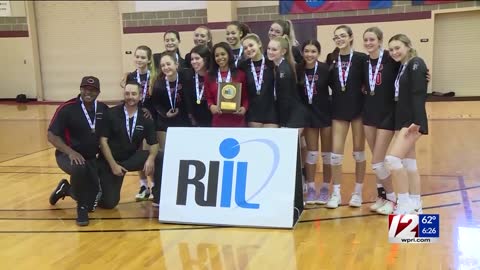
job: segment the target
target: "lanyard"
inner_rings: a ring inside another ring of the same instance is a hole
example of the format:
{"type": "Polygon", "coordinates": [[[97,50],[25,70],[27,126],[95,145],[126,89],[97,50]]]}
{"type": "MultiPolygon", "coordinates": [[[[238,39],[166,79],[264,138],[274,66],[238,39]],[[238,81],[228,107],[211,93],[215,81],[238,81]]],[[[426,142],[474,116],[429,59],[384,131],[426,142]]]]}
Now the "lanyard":
{"type": "Polygon", "coordinates": [[[126,123],[127,134],[130,141],[131,142],[132,142],[133,136],[135,130],[137,118],[138,112],[138,108],[135,112],[133,116],[133,121],[132,126],[130,129],[129,119],[129,115],[125,106],[124,107],[124,111],[125,115],[126,123]]]}
{"type": "Polygon", "coordinates": [[[403,64],[400,69],[398,74],[397,75],[394,85],[395,87],[395,101],[398,101],[399,97],[399,90],[400,86],[399,83],[400,79],[404,72],[407,64],[408,64],[408,62],[404,64],[403,64]]]}
{"type": "MultiPolygon", "coordinates": [[[[150,75],[150,70],[147,70],[147,76],[142,93],[142,102],[144,102],[146,97],[148,86],[150,75]]],[[[137,81],[139,85],[141,85],[141,81],[140,76],[138,68],[136,72],[137,77],[137,81]]]]}
{"type": "Polygon", "coordinates": [[[370,59],[369,60],[369,78],[370,94],[371,96],[375,95],[375,91],[376,79],[379,72],[380,67],[382,60],[384,52],[381,48],[379,55],[378,62],[377,62],[374,74],[373,75],[372,68],[372,67],[370,59]]]}
{"type": "Polygon", "coordinates": [[[349,60],[344,76],[343,75],[342,68],[342,64],[340,54],[338,56],[338,65],[337,63],[338,69],[338,73],[342,89],[342,91],[346,91],[346,84],[348,79],[349,71],[351,65],[351,61],[353,56],[353,50],[351,50],[350,53],[349,60]]]}
{"type": "Polygon", "coordinates": [[[94,101],[94,114],[93,123],[87,111],[82,98],[80,96],[81,106],[82,110],[83,110],[85,117],[87,120],[91,130],[94,134],[95,130],[96,120],[97,104],[97,100],[94,101]]]}
{"type": "Polygon", "coordinates": [[[170,104],[172,109],[175,109],[176,104],[176,100],[178,88],[178,72],[177,75],[177,79],[176,77],[175,87],[174,98],[172,99],[171,89],[170,87],[170,83],[167,78],[168,77],[165,77],[167,93],[169,98],[170,104]]]}
{"type": "Polygon", "coordinates": [[[204,90],[205,85],[203,83],[201,91],[199,89],[199,77],[198,73],[195,73],[195,82],[196,92],[196,96],[197,98],[196,103],[199,104],[201,103],[201,100],[203,96],[204,90]]]}
{"type": "Polygon", "coordinates": [[[241,59],[243,51],[243,46],[240,46],[240,48],[238,56],[236,60],[235,61],[235,67],[237,67],[238,61],[241,59]]]}
{"type": "Polygon", "coordinates": [[[262,61],[260,69],[260,73],[258,77],[257,74],[254,64],[252,59],[251,64],[251,72],[252,72],[255,84],[256,90],[257,95],[260,95],[260,93],[262,86],[263,80],[263,76],[265,64],[265,57],[262,56],[262,61]]]}
{"type": "MultiPolygon", "coordinates": [[[[220,68],[217,73],[217,79],[218,83],[222,83],[223,81],[223,79],[221,75],[220,68]]],[[[231,72],[229,69],[227,75],[225,83],[226,82],[231,82],[231,72]]]]}
{"type": "Polygon", "coordinates": [[[313,91],[315,83],[315,76],[317,71],[318,65],[318,61],[316,61],[312,78],[311,84],[309,83],[307,74],[305,72],[305,85],[307,89],[308,100],[309,104],[312,104],[313,96],[313,91]]]}

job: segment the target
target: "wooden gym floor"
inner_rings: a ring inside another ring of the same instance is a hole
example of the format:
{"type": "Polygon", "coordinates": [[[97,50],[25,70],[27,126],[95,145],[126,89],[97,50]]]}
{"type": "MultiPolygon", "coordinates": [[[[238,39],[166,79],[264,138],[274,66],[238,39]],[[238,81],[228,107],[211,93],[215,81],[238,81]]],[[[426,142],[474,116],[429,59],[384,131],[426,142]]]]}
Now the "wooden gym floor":
{"type": "MultiPolygon", "coordinates": [[[[46,131],[51,117],[57,105],[0,105],[0,122],[2,127],[0,145],[0,269],[228,269],[435,269],[480,269],[480,253],[476,249],[480,240],[480,170],[479,163],[480,102],[435,102],[427,104],[430,121],[430,135],[421,138],[417,151],[419,168],[422,175],[422,193],[425,213],[440,214],[441,226],[439,244],[389,244],[387,236],[388,218],[370,213],[367,208],[375,198],[376,191],[374,177],[369,169],[364,190],[365,205],[359,210],[344,206],[331,211],[320,206],[305,211],[295,230],[228,228],[159,224],[149,202],[133,202],[138,188],[138,176],[129,173],[124,182],[121,204],[114,210],[99,209],[91,215],[91,226],[79,228],[75,224],[75,203],[69,197],[52,207],[48,202],[49,195],[60,179],[67,177],[55,164],[53,147],[46,141],[46,131]]],[[[345,205],[353,188],[353,163],[350,157],[351,145],[349,136],[345,163],[342,196],[345,205]]]]}

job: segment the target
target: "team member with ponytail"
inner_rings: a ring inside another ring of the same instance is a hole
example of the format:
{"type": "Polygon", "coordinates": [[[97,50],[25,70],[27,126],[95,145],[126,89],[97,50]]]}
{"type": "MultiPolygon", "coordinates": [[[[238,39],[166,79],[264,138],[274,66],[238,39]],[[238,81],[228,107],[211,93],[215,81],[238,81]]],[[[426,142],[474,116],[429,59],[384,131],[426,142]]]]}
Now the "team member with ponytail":
{"type": "Polygon", "coordinates": [[[392,213],[396,197],[394,192],[389,170],[386,167],[384,161],[387,150],[393,137],[394,131],[395,104],[394,99],[394,81],[400,65],[392,59],[388,52],[383,50],[382,46],[383,38],[383,33],[377,26],[366,29],[363,35],[364,46],[369,55],[368,59],[363,70],[364,74],[364,81],[369,81],[365,88],[367,92],[363,114],[363,120],[365,136],[372,153],[372,168],[375,173],[377,181],[377,201],[369,208],[373,211],[387,215],[392,213]]]}
{"type": "Polygon", "coordinates": [[[293,58],[296,63],[301,63],[302,57],[300,50],[298,49],[299,43],[296,39],[295,34],[294,28],[292,22],[289,20],[283,20],[279,19],[274,21],[273,21],[269,29],[268,36],[269,40],[286,35],[289,39],[290,44],[292,47],[291,49],[293,58]]]}
{"type": "MultiPolygon", "coordinates": [[[[210,51],[211,51],[213,45],[212,42],[212,35],[210,29],[206,26],[200,26],[195,29],[194,34],[193,42],[195,46],[202,45],[203,45],[207,46],[210,51]]],[[[186,68],[191,68],[191,60],[190,53],[185,54],[185,62],[186,68]]]]}
{"type": "Polygon", "coordinates": [[[353,33],[350,27],[342,25],[335,28],[333,41],[339,49],[338,55],[331,57],[335,60],[331,64],[331,79],[330,86],[332,90],[332,154],[331,159],[333,186],[333,191],[327,204],[327,208],[337,208],[341,202],[340,187],[342,172],[342,166],[345,142],[350,125],[352,126],[353,152],[353,156],[356,162],[355,170],[356,184],[350,200],[349,205],[353,207],[361,207],[362,201],[362,189],[365,173],[366,166],[364,149],[365,145],[364,131],[361,117],[364,101],[364,96],[362,92],[363,80],[364,71],[363,73],[364,64],[367,59],[365,54],[358,52],[354,52],[352,47],[353,41],[353,33]]]}
{"type": "Polygon", "coordinates": [[[193,126],[204,127],[210,127],[212,116],[207,103],[204,84],[208,71],[208,67],[210,66],[211,56],[209,48],[205,45],[197,45],[190,51],[191,59],[191,64],[192,68],[185,70],[187,80],[187,84],[185,90],[185,100],[189,114],[189,117],[193,126]]]}
{"type": "Polygon", "coordinates": [[[141,96],[140,105],[144,108],[148,109],[151,113],[152,109],[151,104],[151,86],[154,79],[156,75],[156,70],[153,62],[152,51],[149,47],[144,45],[141,45],[136,48],[134,55],[134,62],[136,67],[135,71],[126,74],[126,76],[122,80],[120,84],[123,89],[127,81],[136,81],[141,87],[141,96]]]}
{"type": "Polygon", "coordinates": [[[164,52],[169,52],[174,54],[180,70],[187,67],[184,59],[181,56],[179,50],[179,43],[181,42],[179,32],[174,30],[170,30],[166,32],[165,31],[164,38],[165,47],[166,51],[164,52]]]}
{"type": "Polygon", "coordinates": [[[241,41],[246,35],[250,33],[249,27],[245,24],[237,21],[233,21],[227,25],[226,30],[226,38],[227,42],[230,46],[234,55],[235,66],[238,67],[241,62],[245,60],[243,52],[243,47],[241,41]]]}
{"type": "Polygon", "coordinates": [[[277,105],[277,109],[279,116],[279,124],[281,127],[296,128],[302,129],[307,123],[306,116],[307,112],[305,107],[301,100],[300,95],[297,89],[297,79],[294,60],[291,51],[291,45],[287,36],[275,37],[268,43],[267,53],[269,60],[273,61],[275,65],[275,73],[274,96],[276,97],[277,105]]]}
{"type": "Polygon", "coordinates": [[[157,114],[157,119],[156,128],[159,139],[161,149],[164,149],[166,132],[168,127],[186,127],[190,126],[190,122],[185,102],[184,87],[186,83],[186,79],[183,72],[179,72],[179,67],[175,55],[171,53],[164,53],[160,59],[160,67],[161,69],[153,86],[152,97],[153,106],[157,114]]]}
{"type": "Polygon", "coordinates": [[[385,162],[392,172],[392,177],[395,184],[398,200],[394,214],[417,214],[422,213],[422,205],[420,197],[420,178],[417,167],[415,147],[418,140],[422,135],[428,134],[428,125],[425,105],[427,94],[427,68],[423,59],[417,56],[416,52],[409,38],[403,34],[398,34],[389,39],[389,46],[390,54],[395,61],[402,63],[395,81],[394,101],[396,101],[395,114],[395,129],[398,133],[385,160],[385,162]]]}
{"type": "Polygon", "coordinates": [[[316,40],[308,40],[302,45],[303,59],[302,63],[297,65],[298,84],[303,102],[308,110],[308,121],[303,132],[306,141],[307,153],[305,161],[307,189],[306,203],[313,203],[326,204],[328,200],[329,190],[329,185],[331,177],[331,170],[330,166],[332,141],[331,132],[331,104],[328,87],[329,81],[329,66],[318,61],[321,51],[321,44],[316,40]],[[323,182],[318,198],[315,183],[316,166],[319,154],[318,147],[319,135],[321,135],[321,154],[323,162],[323,182]]]}
{"type": "Polygon", "coordinates": [[[242,39],[242,43],[247,60],[243,62],[240,68],[244,71],[246,75],[248,96],[249,100],[249,108],[247,115],[248,126],[258,128],[262,127],[271,128],[278,128],[278,118],[274,96],[274,75],[273,62],[269,60],[262,54],[263,48],[262,43],[258,35],[252,33],[247,35],[242,39]]]}

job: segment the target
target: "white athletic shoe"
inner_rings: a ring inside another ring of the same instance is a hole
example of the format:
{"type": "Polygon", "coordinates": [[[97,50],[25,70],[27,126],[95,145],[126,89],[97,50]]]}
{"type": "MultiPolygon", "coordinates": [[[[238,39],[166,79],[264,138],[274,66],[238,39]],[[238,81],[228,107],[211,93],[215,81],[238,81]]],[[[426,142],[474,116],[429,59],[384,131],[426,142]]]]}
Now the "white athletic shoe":
{"type": "Polygon", "coordinates": [[[338,194],[334,192],[331,196],[326,205],[327,208],[333,209],[338,208],[338,207],[341,202],[341,196],[339,192],[338,194]]]}
{"type": "Polygon", "coordinates": [[[382,197],[377,197],[375,203],[370,206],[370,211],[375,212],[386,203],[386,199],[385,201],[382,197]]]}
{"type": "Polygon", "coordinates": [[[349,205],[352,207],[361,207],[362,203],[362,198],[361,194],[357,193],[352,193],[352,196],[350,200],[349,205]]]}
{"type": "Polygon", "coordinates": [[[376,210],[377,213],[383,215],[388,215],[392,214],[395,208],[395,203],[391,201],[387,200],[384,200],[384,204],[376,210]]]}
{"type": "Polygon", "coordinates": [[[414,210],[416,214],[423,214],[422,203],[422,202],[420,199],[417,203],[413,202],[412,203],[414,210]]]}
{"type": "Polygon", "coordinates": [[[415,210],[414,207],[411,202],[401,204],[397,202],[396,206],[393,212],[393,214],[415,214],[415,210]]]}

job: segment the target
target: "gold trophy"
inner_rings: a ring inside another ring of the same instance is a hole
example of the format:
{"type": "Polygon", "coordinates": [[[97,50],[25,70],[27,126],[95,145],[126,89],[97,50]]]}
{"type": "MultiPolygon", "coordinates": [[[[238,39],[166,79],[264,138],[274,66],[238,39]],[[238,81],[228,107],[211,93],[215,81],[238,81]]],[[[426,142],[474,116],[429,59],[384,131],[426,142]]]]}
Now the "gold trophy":
{"type": "Polygon", "coordinates": [[[218,100],[217,104],[223,112],[234,112],[238,111],[241,106],[241,83],[233,83],[231,82],[227,83],[223,82],[219,83],[218,92],[218,100]]]}

